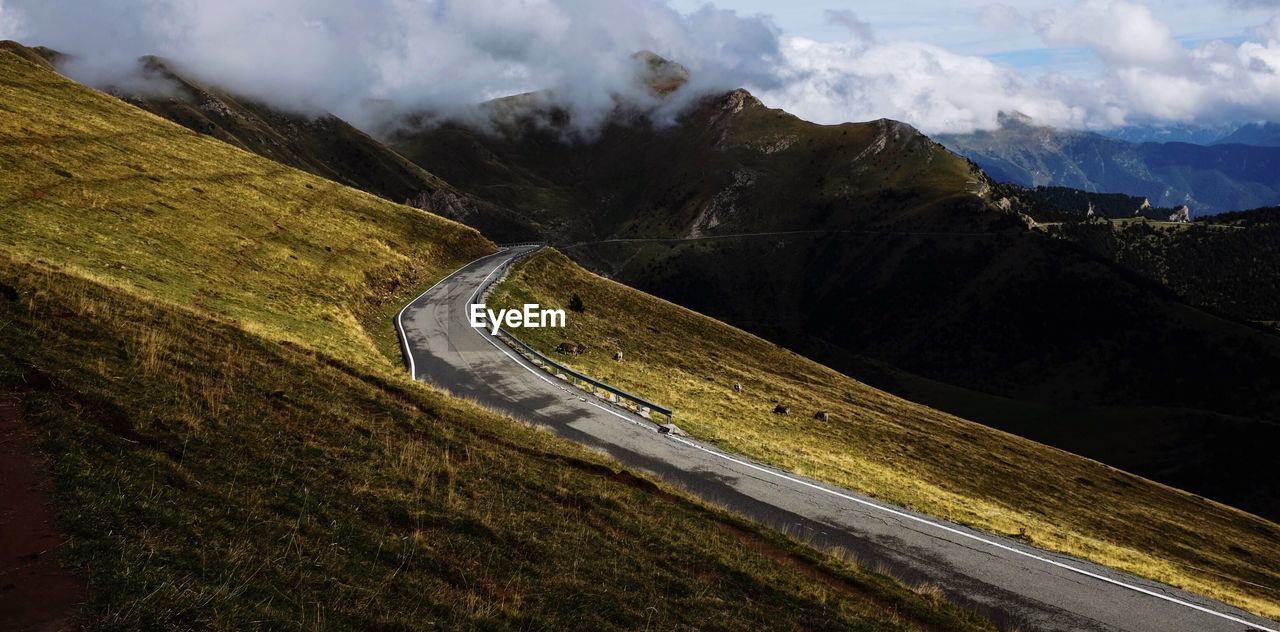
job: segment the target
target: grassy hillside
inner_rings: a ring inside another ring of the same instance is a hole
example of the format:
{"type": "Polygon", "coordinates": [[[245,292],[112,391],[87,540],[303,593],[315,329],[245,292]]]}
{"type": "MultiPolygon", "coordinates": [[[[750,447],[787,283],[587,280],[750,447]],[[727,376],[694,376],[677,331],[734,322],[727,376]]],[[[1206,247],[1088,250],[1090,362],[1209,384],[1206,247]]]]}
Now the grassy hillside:
{"type": "Polygon", "coordinates": [[[783,235],[732,239],[603,243],[568,248],[572,256],[617,280],[765,337],[867,383],[921,403],[1077,453],[1275,519],[1280,517],[1280,483],[1269,471],[1268,447],[1280,440],[1280,396],[1271,377],[1280,373],[1280,336],[1191,307],[1154,282],[1068,242],[1033,233],[870,233],[860,234],[783,235]]]}
{"type": "Polygon", "coordinates": [[[410,381],[382,352],[395,345],[389,314],[416,289],[493,247],[471,229],[296,171],[178,127],[7,53],[0,53],[0,190],[6,226],[0,233],[0,388],[19,395],[53,465],[59,522],[68,537],[60,559],[87,581],[87,602],[77,619],[90,628],[334,628],[504,627],[679,628],[991,629],[988,625],[929,596],[805,548],[623,472],[571,445],[410,381]]]}
{"type": "Polygon", "coordinates": [[[520,337],[549,354],[562,340],[587,344],[587,354],[565,360],[584,372],[676,409],[676,423],[693,435],[749,456],[969,525],[1022,538],[1046,548],[1068,552],[1230,601],[1275,617],[1280,608],[1280,587],[1279,527],[1261,519],[1082,458],[920,406],[879,391],[739,330],[586,272],[558,253],[548,252],[520,264],[490,300],[490,304],[515,307],[528,301],[567,309],[572,293],[581,296],[585,312],[569,312],[567,329],[521,329],[520,337]],[[788,416],[772,413],[778,403],[791,407],[788,416]],[[829,412],[829,422],[813,418],[818,411],[829,412]],[[622,363],[612,359],[618,349],[624,352],[622,363]]]}
{"type": "Polygon", "coordinates": [[[297,345],[283,344],[186,310],[37,266],[1,261],[0,388],[20,390],[26,414],[55,463],[56,503],[67,540],[60,560],[88,579],[88,599],[77,620],[92,629],[279,629],[549,628],[634,629],[639,628],[992,629],[973,617],[896,584],[684,499],[552,438],[441,394],[368,374],[297,345]]]}
{"type": "MultiPolygon", "coordinates": [[[[144,95],[115,85],[106,89],[129,103],[195,131],[285,165],[400,203],[405,203],[456,220],[467,220],[489,232],[501,233],[506,226],[519,225],[519,218],[507,211],[464,194],[340,118],[330,114],[299,113],[242,97],[178,72],[163,59],[148,56],[137,61],[135,83],[150,86],[144,95]]],[[[48,48],[24,46],[14,41],[0,41],[0,48],[35,63],[54,68],[70,58],[48,48]]]]}
{"type": "Polygon", "coordinates": [[[428,283],[494,247],[475,231],[240,151],[226,144],[170,124],[102,94],[74,87],[69,81],[4,54],[6,81],[0,92],[5,114],[0,131],[6,149],[0,157],[0,194],[6,213],[0,248],[18,260],[55,262],[65,269],[196,310],[223,315],[256,332],[301,344],[354,362],[374,359],[374,341],[359,327],[362,318],[408,289],[428,283]]]}

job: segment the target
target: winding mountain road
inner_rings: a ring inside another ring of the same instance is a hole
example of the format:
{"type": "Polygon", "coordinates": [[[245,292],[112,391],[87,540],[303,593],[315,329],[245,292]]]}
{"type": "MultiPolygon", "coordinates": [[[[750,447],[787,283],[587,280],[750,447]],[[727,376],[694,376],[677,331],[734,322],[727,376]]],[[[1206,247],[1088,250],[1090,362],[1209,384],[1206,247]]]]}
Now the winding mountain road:
{"type": "Polygon", "coordinates": [[[1178,630],[1194,632],[1280,632],[1280,626],[1225,604],[1064,555],[1049,552],[884,503],[861,494],[777,470],[681,436],[659,433],[654,423],[594,400],[534,367],[489,334],[470,327],[465,313],[481,285],[514,259],[537,249],[535,245],[505,249],[466,265],[408,304],[396,318],[413,377],[549,429],[569,439],[604,451],[628,467],[649,472],[700,497],[772,527],[800,536],[820,547],[841,547],[854,553],[862,565],[882,566],[907,583],[935,583],[953,600],[975,608],[1002,624],[1028,630],[1167,632],[1178,630]]]}

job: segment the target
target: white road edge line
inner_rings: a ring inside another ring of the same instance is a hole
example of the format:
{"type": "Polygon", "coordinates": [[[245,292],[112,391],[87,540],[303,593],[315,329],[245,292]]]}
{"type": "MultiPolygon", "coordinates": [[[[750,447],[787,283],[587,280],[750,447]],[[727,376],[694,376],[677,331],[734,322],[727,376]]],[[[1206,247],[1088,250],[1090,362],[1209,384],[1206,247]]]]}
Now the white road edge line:
{"type": "Polygon", "coordinates": [[[506,252],[506,247],[471,261],[441,279],[409,302],[398,312],[395,320],[401,343],[402,351],[408,359],[411,378],[416,381],[416,366],[402,322],[402,316],[410,307],[437,287],[458,274],[470,266],[482,260],[506,252]]]}
{"type": "MultiPolygon", "coordinates": [[[[667,438],[719,458],[843,499],[953,534],[1120,587],[1214,616],[1229,621],[1245,625],[1260,632],[1280,632],[1279,630],[1141,587],[1110,578],[1081,568],[1013,547],[873,502],[848,495],[796,477],[740,459],[673,435],[665,434],[667,438]]],[[[476,332],[486,341],[527,371],[554,386],[560,386],[540,372],[523,363],[483,332],[476,332]]],[[[588,400],[588,404],[633,424],[657,433],[656,429],[588,400]]],[[[486,276],[485,281],[502,267],[498,266],[486,276]]],[[[478,293],[478,287],[468,302],[472,301],[478,293]]],[[[472,265],[483,257],[464,266],[472,265]]]]}

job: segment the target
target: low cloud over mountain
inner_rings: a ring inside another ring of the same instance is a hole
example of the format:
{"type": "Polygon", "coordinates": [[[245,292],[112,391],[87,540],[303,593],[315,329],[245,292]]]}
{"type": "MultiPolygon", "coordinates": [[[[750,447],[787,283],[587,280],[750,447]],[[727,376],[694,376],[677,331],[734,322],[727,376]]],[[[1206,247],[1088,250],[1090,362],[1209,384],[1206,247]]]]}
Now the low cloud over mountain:
{"type": "Polygon", "coordinates": [[[359,123],[367,99],[389,100],[405,107],[446,108],[549,86],[586,126],[613,104],[613,95],[635,90],[630,54],[648,49],[690,68],[690,93],[744,86],[769,103],[820,123],[893,117],[933,133],[995,128],[999,111],[1022,111],[1051,126],[1100,129],[1135,124],[1265,119],[1280,109],[1280,16],[1264,16],[1276,3],[1226,2],[1259,15],[1261,23],[1240,39],[1181,42],[1149,6],[1129,0],[1088,0],[1060,8],[1029,11],[998,3],[965,13],[974,28],[1039,39],[1046,51],[1068,52],[1089,59],[1090,73],[1035,73],[926,42],[881,36],[875,22],[849,10],[825,12],[840,34],[826,41],[786,34],[769,15],[749,15],[710,4],[686,13],[656,0],[536,0],[487,2],[383,0],[355,3],[326,0],[289,0],[266,7],[248,0],[201,4],[177,0],[122,0],[108,5],[70,0],[0,0],[0,36],[50,46],[76,55],[79,61],[63,70],[90,83],[118,82],[137,56],[156,53],[198,78],[275,104],[303,111],[332,111],[359,123]]]}

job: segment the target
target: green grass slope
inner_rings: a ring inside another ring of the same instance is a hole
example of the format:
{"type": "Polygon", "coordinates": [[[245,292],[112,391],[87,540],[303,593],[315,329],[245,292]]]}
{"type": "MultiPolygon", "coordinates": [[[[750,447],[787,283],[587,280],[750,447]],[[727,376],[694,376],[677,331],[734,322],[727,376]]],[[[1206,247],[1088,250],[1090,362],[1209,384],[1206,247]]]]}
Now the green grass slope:
{"type": "MultiPolygon", "coordinates": [[[[492,232],[502,232],[505,227],[520,223],[512,213],[466,195],[333,114],[302,113],[245,98],[180,73],[162,58],[146,57],[139,60],[135,76],[136,84],[150,86],[146,93],[138,93],[133,83],[130,89],[110,86],[109,91],[131,104],[193,130],[280,163],[400,203],[406,203],[455,220],[467,220],[492,232]]],[[[3,41],[0,47],[28,60],[54,68],[69,58],[50,49],[3,41]]]]}
{"type": "Polygon", "coordinates": [[[623,472],[571,445],[410,381],[388,356],[395,345],[389,314],[414,291],[493,246],[470,229],[279,165],[181,128],[7,53],[0,57],[0,209],[0,388],[17,393],[53,464],[58,522],[68,537],[60,559],[87,580],[87,602],[77,617],[86,628],[251,629],[568,628],[990,629],[990,625],[898,584],[800,546],[623,472]]]}
{"type": "Polygon", "coordinates": [[[192,312],[33,265],[1,262],[0,388],[21,389],[26,414],[55,463],[56,503],[67,540],[60,561],[88,579],[87,601],[76,620],[90,629],[384,629],[465,628],[630,629],[645,628],[936,630],[991,629],[980,620],[921,594],[658,488],[561,441],[436,392],[381,379],[295,345],[282,344],[192,312]]]}
{"type": "Polygon", "coordinates": [[[166,123],[101,93],[79,88],[51,72],[37,72],[6,54],[6,81],[2,89],[4,155],[0,157],[0,194],[6,213],[0,246],[15,259],[54,261],[78,273],[188,307],[226,315],[261,333],[288,339],[352,361],[373,359],[375,344],[359,327],[363,316],[390,302],[391,294],[426,284],[494,247],[469,228],[335,184],[235,149],[227,144],[166,123]]]}
{"type": "Polygon", "coordinates": [[[769,463],[976,527],[1025,539],[1041,547],[1067,552],[1232,602],[1273,617],[1280,612],[1280,558],[1275,555],[1280,526],[1228,507],[1140,478],[1093,461],[902,400],[722,323],[589,273],[558,253],[548,251],[519,264],[488,302],[509,308],[532,302],[567,309],[572,294],[581,296],[584,312],[569,311],[567,329],[524,329],[520,337],[549,355],[561,341],[586,344],[586,354],[562,359],[585,373],[674,408],[678,425],[695,436],[769,463]],[[788,415],[773,414],[778,403],[791,407],[788,415]],[[813,418],[819,410],[829,413],[829,422],[813,418]],[[622,362],[612,360],[618,350],[624,353],[622,362]]]}

